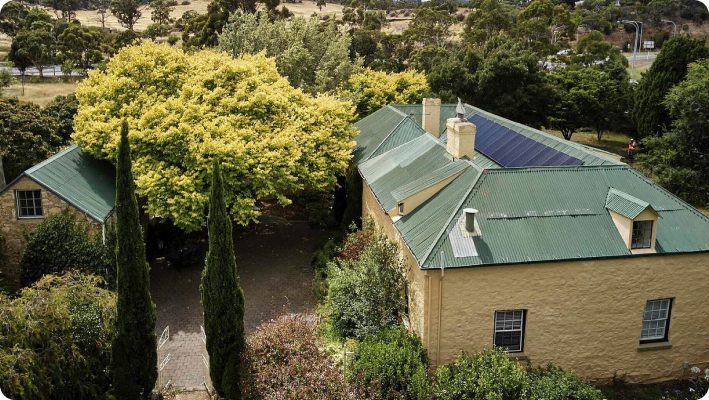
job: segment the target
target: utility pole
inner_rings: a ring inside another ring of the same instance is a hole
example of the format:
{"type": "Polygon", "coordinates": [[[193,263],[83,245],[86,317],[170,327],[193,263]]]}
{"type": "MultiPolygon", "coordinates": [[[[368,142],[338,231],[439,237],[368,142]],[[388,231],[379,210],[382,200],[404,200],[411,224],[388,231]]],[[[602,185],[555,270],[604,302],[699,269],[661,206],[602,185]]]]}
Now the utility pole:
{"type": "Polygon", "coordinates": [[[673,24],[673,38],[676,34],[676,23],[674,21],[668,20],[664,20],[660,20],[665,23],[669,23],[673,24]]]}
{"type": "Polygon", "coordinates": [[[634,43],[633,56],[631,71],[631,79],[634,75],[634,70],[637,52],[638,42],[638,35],[640,28],[639,24],[642,23],[638,21],[626,20],[621,20],[623,21],[618,21],[618,22],[626,24],[631,24],[635,27],[636,31],[635,39],[634,43]]]}
{"type": "Polygon", "coordinates": [[[586,24],[582,24],[578,26],[577,25],[576,32],[576,41],[578,44],[579,36],[579,28],[583,27],[587,27],[587,25],[586,24]]]}

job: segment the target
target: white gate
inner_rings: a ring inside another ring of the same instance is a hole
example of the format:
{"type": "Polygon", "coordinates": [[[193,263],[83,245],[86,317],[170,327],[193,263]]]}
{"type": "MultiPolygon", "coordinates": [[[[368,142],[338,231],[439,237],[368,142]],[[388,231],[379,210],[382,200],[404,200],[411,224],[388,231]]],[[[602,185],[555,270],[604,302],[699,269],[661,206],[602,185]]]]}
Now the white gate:
{"type": "Polygon", "coordinates": [[[170,353],[167,353],[167,349],[165,345],[169,340],[170,335],[169,326],[166,326],[159,338],[157,343],[158,365],[158,379],[156,383],[156,388],[155,388],[158,393],[162,393],[166,389],[168,388],[171,383],[172,382],[165,377],[164,369],[170,360],[170,353]]]}

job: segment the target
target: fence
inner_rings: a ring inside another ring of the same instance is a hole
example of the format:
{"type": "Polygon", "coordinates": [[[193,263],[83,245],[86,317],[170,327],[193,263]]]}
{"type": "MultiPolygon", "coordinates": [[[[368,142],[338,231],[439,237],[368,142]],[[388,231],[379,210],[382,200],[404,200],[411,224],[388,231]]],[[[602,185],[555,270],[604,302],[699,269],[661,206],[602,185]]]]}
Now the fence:
{"type": "Polygon", "coordinates": [[[167,352],[166,343],[169,341],[170,335],[169,325],[165,327],[157,342],[158,366],[158,378],[155,389],[157,393],[161,393],[168,388],[171,383],[171,381],[166,378],[164,371],[165,367],[169,363],[171,354],[167,352]]]}

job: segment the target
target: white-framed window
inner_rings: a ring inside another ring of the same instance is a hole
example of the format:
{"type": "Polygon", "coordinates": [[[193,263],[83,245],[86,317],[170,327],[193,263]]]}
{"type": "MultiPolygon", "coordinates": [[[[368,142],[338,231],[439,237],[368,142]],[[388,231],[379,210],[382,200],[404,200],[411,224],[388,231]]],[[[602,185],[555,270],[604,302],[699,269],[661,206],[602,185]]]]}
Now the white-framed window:
{"type": "Polygon", "coordinates": [[[18,218],[43,218],[43,214],[41,194],[41,190],[17,190],[15,191],[17,206],[17,214],[18,218]]]}
{"type": "Polygon", "coordinates": [[[652,248],[652,239],[653,221],[633,221],[633,228],[631,245],[631,249],[637,249],[652,248]]]}
{"type": "Polygon", "coordinates": [[[399,215],[403,215],[404,213],[404,203],[399,203],[398,206],[398,213],[399,215]]]}
{"type": "Polygon", "coordinates": [[[493,342],[495,346],[503,348],[510,352],[519,352],[523,351],[524,332],[525,322],[526,310],[504,310],[500,311],[495,311],[495,326],[493,342]]]}
{"type": "Polygon", "coordinates": [[[660,342],[668,340],[669,325],[671,312],[672,299],[658,299],[647,301],[644,312],[640,342],[660,342]]]}

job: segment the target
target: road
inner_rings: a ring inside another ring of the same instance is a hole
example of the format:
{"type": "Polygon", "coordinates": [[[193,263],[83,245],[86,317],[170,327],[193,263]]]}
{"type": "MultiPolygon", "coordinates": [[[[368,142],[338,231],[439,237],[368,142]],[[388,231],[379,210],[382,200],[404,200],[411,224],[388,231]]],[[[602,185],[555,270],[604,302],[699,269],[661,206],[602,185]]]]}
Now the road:
{"type": "MultiPolygon", "coordinates": [[[[648,54],[643,55],[641,54],[637,54],[635,58],[636,61],[647,60],[653,60],[657,58],[657,54],[652,54],[646,55],[648,54]]],[[[625,57],[627,57],[629,61],[633,61],[633,56],[631,55],[629,55],[625,57]]]]}
{"type": "MultiPolygon", "coordinates": [[[[60,65],[51,65],[43,67],[43,76],[47,77],[56,76],[63,76],[60,65]]],[[[21,76],[22,74],[20,70],[16,68],[11,69],[3,64],[5,63],[0,63],[0,69],[10,70],[13,76],[21,76]]],[[[39,71],[34,67],[28,67],[25,72],[25,76],[39,76],[39,71]]],[[[82,76],[76,72],[72,72],[71,76],[82,76]]]]}

